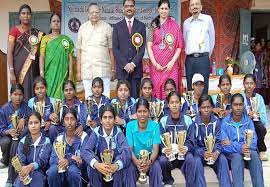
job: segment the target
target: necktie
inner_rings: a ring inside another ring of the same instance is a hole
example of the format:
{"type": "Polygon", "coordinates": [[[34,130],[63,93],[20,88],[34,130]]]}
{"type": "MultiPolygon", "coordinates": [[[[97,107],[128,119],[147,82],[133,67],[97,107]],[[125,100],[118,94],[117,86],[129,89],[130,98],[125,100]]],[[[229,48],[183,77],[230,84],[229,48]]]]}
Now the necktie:
{"type": "Polygon", "coordinates": [[[132,21],[128,20],[128,30],[130,35],[131,33],[132,27],[131,26],[131,22],[132,21]]]}

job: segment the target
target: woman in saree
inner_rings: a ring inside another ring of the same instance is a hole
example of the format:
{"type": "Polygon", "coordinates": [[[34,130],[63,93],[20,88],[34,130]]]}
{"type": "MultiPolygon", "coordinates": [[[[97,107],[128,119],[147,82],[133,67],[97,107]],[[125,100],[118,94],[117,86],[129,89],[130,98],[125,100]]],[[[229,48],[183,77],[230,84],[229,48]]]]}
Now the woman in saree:
{"type": "Polygon", "coordinates": [[[169,78],[171,78],[176,82],[177,88],[179,84],[179,72],[180,67],[177,61],[180,55],[183,43],[183,39],[181,30],[179,26],[175,20],[169,15],[170,9],[170,4],[169,0],[160,0],[158,4],[158,10],[159,14],[152,22],[147,41],[147,49],[149,57],[151,62],[150,67],[150,77],[153,82],[153,95],[161,100],[165,99],[164,86],[165,81],[169,78]]]}
{"type": "Polygon", "coordinates": [[[72,80],[72,63],[74,51],[74,45],[72,41],[69,37],[60,34],[61,22],[60,16],[57,14],[52,14],[50,18],[50,24],[51,30],[50,34],[46,35],[42,38],[40,49],[40,75],[45,78],[46,82],[47,82],[48,86],[47,92],[48,96],[58,99],[64,99],[63,84],[67,79],[72,80]]]}
{"type": "Polygon", "coordinates": [[[38,55],[39,44],[43,35],[42,32],[35,28],[31,28],[31,15],[32,17],[31,9],[28,4],[23,4],[19,9],[19,14],[20,24],[11,28],[8,37],[7,62],[9,67],[10,79],[11,84],[19,83],[24,86],[25,92],[25,98],[28,100],[34,96],[33,87],[33,83],[35,78],[39,75],[39,70],[38,55]]]}

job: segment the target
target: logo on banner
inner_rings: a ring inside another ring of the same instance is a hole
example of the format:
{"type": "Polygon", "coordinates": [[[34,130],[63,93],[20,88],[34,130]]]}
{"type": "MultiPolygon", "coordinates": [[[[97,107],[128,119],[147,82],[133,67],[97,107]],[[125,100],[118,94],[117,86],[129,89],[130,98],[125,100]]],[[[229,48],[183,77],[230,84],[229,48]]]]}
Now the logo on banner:
{"type": "Polygon", "coordinates": [[[79,19],[74,17],[75,18],[71,18],[68,23],[68,26],[71,32],[72,31],[73,33],[77,33],[81,25],[81,23],[79,19]]]}

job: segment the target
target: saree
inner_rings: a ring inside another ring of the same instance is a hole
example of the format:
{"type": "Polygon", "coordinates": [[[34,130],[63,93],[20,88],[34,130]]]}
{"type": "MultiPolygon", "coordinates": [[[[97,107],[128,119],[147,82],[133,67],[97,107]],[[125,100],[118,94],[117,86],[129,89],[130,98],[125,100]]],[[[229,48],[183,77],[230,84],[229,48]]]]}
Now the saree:
{"type": "Polygon", "coordinates": [[[33,85],[34,80],[38,75],[39,77],[39,53],[38,55],[39,44],[43,35],[44,34],[37,29],[33,28],[32,28],[25,32],[21,33],[17,27],[13,27],[10,31],[8,41],[10,42],[14,42],[15,44],[13,54],[13,61],[14,71],[17,82],[21,84],[24,88],[24,97],[28,100],[34,96],[33,85]],[[29,41],[29,38],[33,36],[36,36],[38,40],[37,44],[36,44],[32,46],[29,41]],[[31,53],[32,55],[34,57],[31,57],[31,53]]]}
{"type": "MultiPolygon", "coordinates": [[[[162,66],[166,66],[170,61],[172,59],[178,48],[183,48],[183,37],[180,28],[176,22],[173,18],[169,17],[158,29],[158,27],[154,28],[153,33],[153,44],[152,48],[153,52],[156,62],[162,66]],[[171,34],[173,36],[173,40],[172,44],[166,42],[166,36],[167,34],[171,34]],[[160,49],[160,44],[164,43],[164,49],[160,49]]],[[[179,63],[176,61],[174,64],[173,68],[169,72],[161,71],[157,71],[153,65],[154,64],[150,63],[150,77],[153,83],[153,95],[159,99],[164,100],[165,98],[164,85],[165,81],[169,78],[172,78],[175,82],[177,86],[179,85],[180,69],[179,63]]]]}
{"type": "MultiPolygon", "coordinates": [[[[45,48],[45,59],[44,70],[45,68],[44,76],[47,83],[47,92],[48,96],[58,99],[64,99],[63,86],[64,81],[67,80],[68,76],[69,68],[69,55],[75,56],[74,55],[74,45],[71,39],[65,35],[61,35],[54,39],[50,39],[48,34],[43,39],[41,43],[41,47],[42,49],[45,44],[44,50],[45,48]],[[46,41],[48,42],[44,41],[43,40],[48,40],[46,41]]],[[[41,48],[41,52],[42,54],[42,50],[41,48]]]]}

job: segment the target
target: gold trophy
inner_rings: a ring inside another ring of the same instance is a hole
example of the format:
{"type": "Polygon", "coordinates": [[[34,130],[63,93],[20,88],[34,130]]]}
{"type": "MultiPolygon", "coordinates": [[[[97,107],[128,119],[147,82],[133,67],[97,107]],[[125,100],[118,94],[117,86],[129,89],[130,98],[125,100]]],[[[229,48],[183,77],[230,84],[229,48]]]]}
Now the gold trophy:
{"type": "Polygon", "coordinates": [[[155,117],[155,110],[154,112],[155,108],[155,105],[154,107],[155,103],[153,100],[153,102],[149,102],[149,103],[150,117],[153,118],[155,117]]]}
{"type": "MultiPolygon", "coordinates": [[[[150,153],[146,150],[140,150],[139,153],[139,158],[138,158],[141,164],[145,164],[147,163],[149,159],[149,155],[150,153]]],[[[139,183],[144,184],[147,182],[147,178],[146,173],[144,173],[140,171],[140,174],[138,179],[139,183]]]]}
{"type": "Polygon", "coordinates": [[[188,104],[188,106],[187,115],[191,117],[191,118],[195,116],[196,115],[194,110],[192,106],[194,103],[194,93],[193,91],[189,91],[183,94],[188,104]]]}
{"type": "Polygon", "coordinates": [[[92,121],[91,116],[93,112],[94,101],[91,97],[90,99],[85,100],[85,103],[87,107],[88,112],[90,119],[90,121],[91,119],[92,121]]]}
{"type": "MultiPolygon", "coordinates": [[[[176,138],[178,146],[182,146],[183,148],[186,138],[186,130],[181,130],[183,131],[178,131],[176,134],[176,138]]],[[[183,156],[179,151],[178,156],[178,158],[176,159],[181,160],[185,160],[184,154],[183,156]]]]}
{"type": "Polygon", "coordinates": [[[224,105],[225,95],[221,93],[219,94],[218,95],[218,101],[221,109],[218,113],[218,117],[221,118],[223,118],[223,113],[225,110],[224,105]]]}
{"type": "MultiPolygon", "coordinates": [[[[62,107],[62,100],[58,99],[55,99],[54,104],[54,108],[53,106],[54,110],[54,112],[57,116],[58,115],[62,107]]],[[[52,124],[56,125],[59,121],[59,119],[57,119],[57,120],[52,122],[52,124]]]]}
{"type": "MultiPolygon", "coordinates": [[[[212,153],[214,148],[215,143],[215,139],[213,135],[211,134],[207,136],[204,138],[206,148],[208,153],[212,153]]],[[[216,161],[212,159],[214,158],[209,158],[207,164],[209,165],[213,165],[215,162],[216,161]]]]}
{"type": "Polygon", "coordinates": [[[251,101],[251,106],[253,113],[253,121],[258,121],[261,119],[259,119],[258,104],[258,98],[256,97],[252,97],[250,101],[251,101]]]}
{"type": "MultiPolygon", "coordinates": [[[[10,116],[10,120],[12,124],[14,130],[15,129],[16,129],[18,124],[19,118],[18,114],[17,113],[16,111],[15,113],[10,116]]],[[[11,140],[15,140],[15,141],[19,140],[17,136],[15,136],[11,138],[13,139],[11,140]]]]}
{"type": "Polygon", "coordinates": [[[117,101],[113,103],[114,111],[115,109],[116,116],[120,116],[119,115],[121,109],[121,105],[120,102],[117,101]]]}
{"type": "Polygon", "coordinates": [[[159,118],[162,112],[164,107],[164,103],[160,101],[156,101],[154,104],[154,112],[155,118],[159,118]]]}
{"type": "MultiPolygon", "coordinates": [[[[107,165],[111,165],[112,163],[113,158],[114,154],[112,150],[106,149],[100,154],[102,162],[106,164],[107,165]]],[[[103,179],[105,182],[109,182],[113,180],[113,178],[111,174],[104,176],[103,179]]]]}
{"type": "MultiPolygon", "coordinates": [[[[56,154],[59,160],[64,159],[65,155],[66,147],[66,143],[62,140],[63,141],[58,141],[53,144],[56,154]]],[[[67,168],[60,168],[58,165],[58,173],[62,173],[66,171],[67,168]]]]}
{"type": "MultiPolygon", "coordinates": [[[[13,166],[16,172],[20,173],[22,170],[22,164],[18,156],[19,155],[17,155],[13,157],[11,161],[12,166],[13,166]]],[[[31,183],[32,179],[28,174],[27,176],[22,179],[23,184],[26,186],[31,183]]]]}
{"type": "MultiPolygon", "coordinates": [[[[253,134],[254,132],[250,129],[246,129],[244,133],[244,138],[247,145],[250,146],[251,143],[253,138],[253,134]]],[[[250,153],[249,154],[245,154],[243,158],[243,159],[248,161],[251,160],[250,153]]]]}
{"type": "Polygon", "coordinates": [[[34,106],[35,111],[36,111],[40,114],[42,119],[41,122],[41,127],[44,127],[45,125],[43,117],[44,116],[45,106],[45,102],[43,101],[39,101],[35,103],[34,106]]]}
{"type": "Polygon", "coordinates": [[[167,132],[161,135],[161,139],[166,148],[167,148],[171,149],[171,153],[172,154],[168,155],[168,160],[170,161],[174,161],[176,158],[174,153],[173,155],[172,142],[172,137],[173,139],[172,134],[171,132],[167,132]]]}

